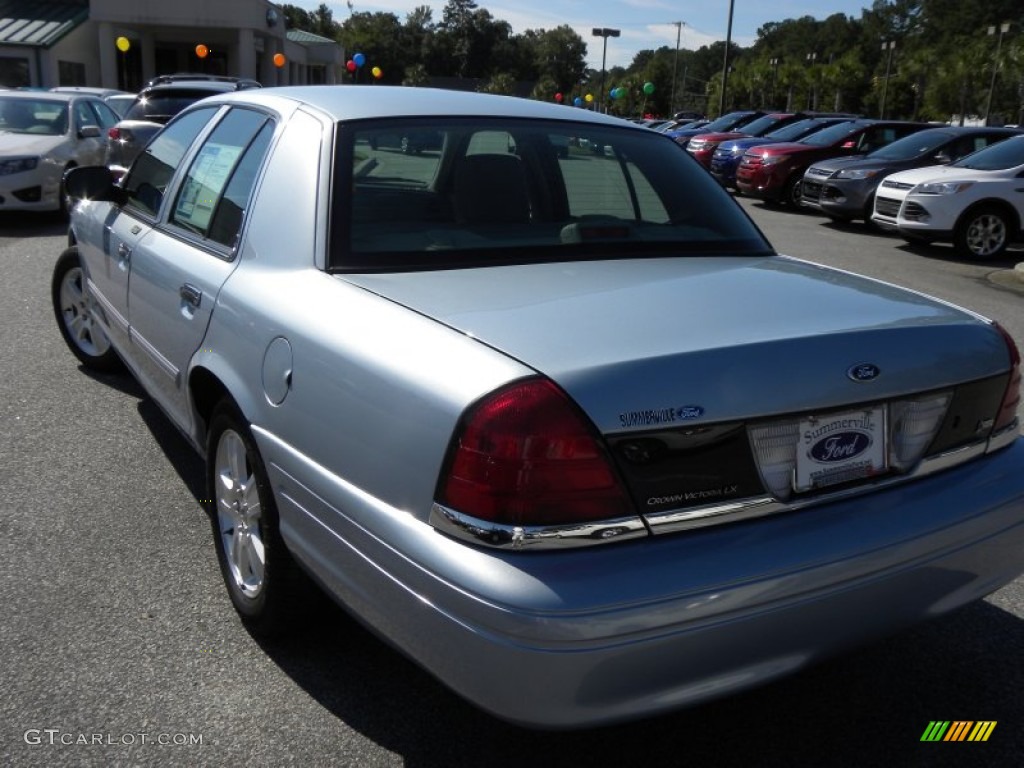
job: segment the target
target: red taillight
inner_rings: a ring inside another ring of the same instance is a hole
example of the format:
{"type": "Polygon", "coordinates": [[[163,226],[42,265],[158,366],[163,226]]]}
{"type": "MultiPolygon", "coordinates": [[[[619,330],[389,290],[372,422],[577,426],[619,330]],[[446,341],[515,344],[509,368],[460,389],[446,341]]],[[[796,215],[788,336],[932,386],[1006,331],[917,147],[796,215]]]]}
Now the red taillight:
{"type": "Polygon", "coordinates": [[[992,431],[997,432],[1001,429],[1011,425],[1016,415],[1020,400],[1021,374],[1021,357],[1018,349],[1012,337],[999,323],[994,323],[995,328],[1000,332],[1006,343],[1010,357],[1011,368],[1009,381],[992,431]]]}
{"type": "Polygon", "coordinates": [[[439,486],[438,502],[464,515],[501,524],[523,526],[586,523],[634,514],[604,448],[586,419],[559,388],[546,379],[528,379],[493,392],[468,410],[454,439],[439,486]]]}
{"type": "Polygon", "coordinates": [[[108,138],[115,141],[119,140],[120,136],[120,130],[115,126],[108,129],[108,138]]]}

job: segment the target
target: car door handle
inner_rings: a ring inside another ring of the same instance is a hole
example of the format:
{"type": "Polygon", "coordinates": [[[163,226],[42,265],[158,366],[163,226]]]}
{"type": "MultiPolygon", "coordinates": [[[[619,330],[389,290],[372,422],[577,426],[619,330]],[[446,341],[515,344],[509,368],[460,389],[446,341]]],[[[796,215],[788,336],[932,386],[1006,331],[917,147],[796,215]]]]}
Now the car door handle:
{"type": "Polygon", "coordinates": [[[127,262],[130,261],[131,249],[122,241],[118,246],[117,251],[118,259],[123,262],[127,262]]]}
{"type": "Polygon", "coordinates": [[[194,308],[199,308],[202,296],[202,291],[194,286],[186,283],[179,288],[179,295],[184,302],[194,308]]]}

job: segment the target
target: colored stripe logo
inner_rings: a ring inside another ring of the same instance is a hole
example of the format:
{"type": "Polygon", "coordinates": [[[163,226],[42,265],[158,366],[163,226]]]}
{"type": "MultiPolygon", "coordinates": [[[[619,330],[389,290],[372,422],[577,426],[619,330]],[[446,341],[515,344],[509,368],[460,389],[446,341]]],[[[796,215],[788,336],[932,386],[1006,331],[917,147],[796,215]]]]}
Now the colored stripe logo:
{"type": "Polygon", "coordinates": [[[926,728],[920,740],[932,742],[943,741],[988,741],[998,721],[931,721],[926,728]]]}

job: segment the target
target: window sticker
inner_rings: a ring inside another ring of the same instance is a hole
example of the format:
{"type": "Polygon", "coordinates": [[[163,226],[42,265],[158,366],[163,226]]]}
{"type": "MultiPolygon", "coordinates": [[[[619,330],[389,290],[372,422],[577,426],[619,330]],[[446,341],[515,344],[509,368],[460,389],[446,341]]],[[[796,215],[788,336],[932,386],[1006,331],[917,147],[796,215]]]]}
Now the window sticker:
{"type": "Polygon", "coordinates": [[[197,231],[206,232],[216,204],[242,151],[241,147],[209,142],[201,149],[185,183],[175,213],[175,220],[197,231]]]}

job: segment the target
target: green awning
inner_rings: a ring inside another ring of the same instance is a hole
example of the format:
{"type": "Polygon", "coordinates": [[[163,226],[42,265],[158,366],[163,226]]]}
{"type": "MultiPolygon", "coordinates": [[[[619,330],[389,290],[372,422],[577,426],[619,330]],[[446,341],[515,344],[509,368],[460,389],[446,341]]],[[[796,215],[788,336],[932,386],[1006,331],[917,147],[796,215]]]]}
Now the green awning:
{"type": "Polygon", "coordinates": [[[70,32],[89,18],[89,3],[59,2],[49,2],[45,0],[0,0],[0,45],[19,45],[49,48],[70,32]]]}

